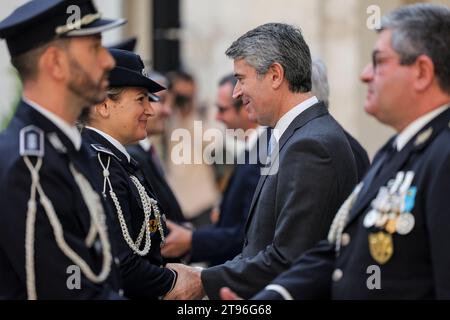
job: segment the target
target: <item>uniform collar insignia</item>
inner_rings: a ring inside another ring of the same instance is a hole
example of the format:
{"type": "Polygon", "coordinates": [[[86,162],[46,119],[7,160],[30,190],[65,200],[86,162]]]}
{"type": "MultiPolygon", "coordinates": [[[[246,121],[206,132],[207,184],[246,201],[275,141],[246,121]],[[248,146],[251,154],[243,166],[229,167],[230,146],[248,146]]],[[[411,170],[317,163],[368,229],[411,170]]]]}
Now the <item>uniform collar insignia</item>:
{"type": "Polygon", "coordinates": [[[104,145],[96,144],[92,144],[90,145],[95,151],[106,154],[113,156],[118,159],[120,160],[109,148],[102,146],[104,145]]]}
{"type": "Polygon", "coordinates": [[[416,147],[421,145],[427,141],[431,136],[433,132],[433,128],[431,127],[426,130],[420,133],[417,137],[414,143],[414,144],[416,147]]]}
{"type": "Polygon", "coordinates": [[[44,132],[39,128],[35,126],[31,125],[24,128],[20,131],[20,155],[24,157],[29,156],[33,156],[42,158],[44,155],[44,132]]]}

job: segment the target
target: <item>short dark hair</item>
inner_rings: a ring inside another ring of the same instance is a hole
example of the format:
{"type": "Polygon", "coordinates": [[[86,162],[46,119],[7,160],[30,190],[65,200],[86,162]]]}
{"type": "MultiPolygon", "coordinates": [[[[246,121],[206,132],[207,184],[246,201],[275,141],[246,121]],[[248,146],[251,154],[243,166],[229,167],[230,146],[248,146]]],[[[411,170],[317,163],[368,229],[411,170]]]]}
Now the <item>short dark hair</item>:
{"type": "Polygon", "coordinates": [[[38,64],[39,60],[42,55],[48,48],[52,46],[56,46],[62,48],[67,48],[68,43],[69,39],[62,38],[44,44],[36,48],[34,48],[26,52],[11,58],[11,62],[18,72],[20,79],[24,82],[28,80],[34,80],[37,76],[38,68],[38,64]]]}
{"type": "MultiPolygon", "coordinates": [[[[236,86],[237,82],[237,81],[236,77],[232,74],[228,74],[220,79],[219,83],[219,87],[224,85],[229,84],[234,88],[236,86]]],[[[233,107],[238,111],[242,108],[243,104],[243,102],[241,98],[237,98],[239,99],[233,99],[233,107]]]]}
{"type": "Polygon", "coordinates": [[[172,71],[168,73],[167,74],[167,78],[169,82],[168,86],[168,90],[172,90],[174,84],[177,80],[181,80],[193,83],[195,83],[195,80],[193,76],[189,73],[183,70],[175,70],[177,71],[172,71]]]}

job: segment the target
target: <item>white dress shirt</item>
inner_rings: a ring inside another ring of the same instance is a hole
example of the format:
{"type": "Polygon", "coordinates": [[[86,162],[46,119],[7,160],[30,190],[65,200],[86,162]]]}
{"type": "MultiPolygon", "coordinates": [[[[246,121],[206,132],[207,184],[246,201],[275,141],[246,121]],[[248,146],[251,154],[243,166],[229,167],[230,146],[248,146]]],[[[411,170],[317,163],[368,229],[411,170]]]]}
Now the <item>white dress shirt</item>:
{"type": "Polygon", "coordinates": [[[276,140],[278,144],[280,139],[289,126],[294,120],[296,117],[309,108],[319,102],[317,98],[314,96],[304,101],[290,110],[280,118],[275,127],[273,131],[273,135],[276,140]]]}

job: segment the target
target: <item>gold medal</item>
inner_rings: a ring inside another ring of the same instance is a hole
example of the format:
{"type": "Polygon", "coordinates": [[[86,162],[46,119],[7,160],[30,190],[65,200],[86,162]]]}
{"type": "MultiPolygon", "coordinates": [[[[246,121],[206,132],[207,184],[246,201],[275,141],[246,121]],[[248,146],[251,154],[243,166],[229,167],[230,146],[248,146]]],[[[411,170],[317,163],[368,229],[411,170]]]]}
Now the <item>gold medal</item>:
{"type": "Polygon", "coordinates": [[[373,259],[378,263],[382,265],[386,263],[392,257],[394,249],[393,244],[392,235],[381,231],[376,233],[370,233],[368,238],[370,253],[373,259]]]}
{"type": "Polygon", "coordinates": [[[389,234],[393,234],[397,231],[396,230],[397,219],[389,219],[386,225],[385,229],[389,234]]]}
{"type": "Polygon", "coordinates": [[[150,221],[149,219],[148,226],[150,233],[152,233],[156,232],[158,225],[157,220],[155,219],[151,219],[150,221]]]}

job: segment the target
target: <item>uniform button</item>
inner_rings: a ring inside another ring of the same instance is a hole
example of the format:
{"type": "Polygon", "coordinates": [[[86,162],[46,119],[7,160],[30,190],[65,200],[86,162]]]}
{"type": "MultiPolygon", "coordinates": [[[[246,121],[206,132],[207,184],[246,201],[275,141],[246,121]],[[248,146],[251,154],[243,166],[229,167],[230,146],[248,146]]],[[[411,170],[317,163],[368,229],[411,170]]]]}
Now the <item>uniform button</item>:
{"type": "Polygon", "coordinates": [[[346,246],[350,243],[351,239],[349,234],[347,233],[343,233],[341,239],[341,244],[342,246],[346,246]]]}
{"type": "Polygon", "coordinates": [[[114,261],[116,265],[116,266],[120,266],[120,260],[117,256],[116,258],[115,256],[114,261]]]}
{"type": "Polygon", "coordinates": [[[124,292],[123,289],[120,289],[119,292],[118,292],[120,296],[124,296],[124,292]]]}
{"type": "Polygon", "coordinates": [[[97,239],[94,243],[94,248],[98,254],[101,254],[102,252],[102,245],[100,241],[98,240],[97,239]]]}
{"type": "Polygon", "coordinates": [[[332,280],[335,282],[339,281],[343,277],[343,273],[341,269],[335,269],[332,275],[332,280]]]}

